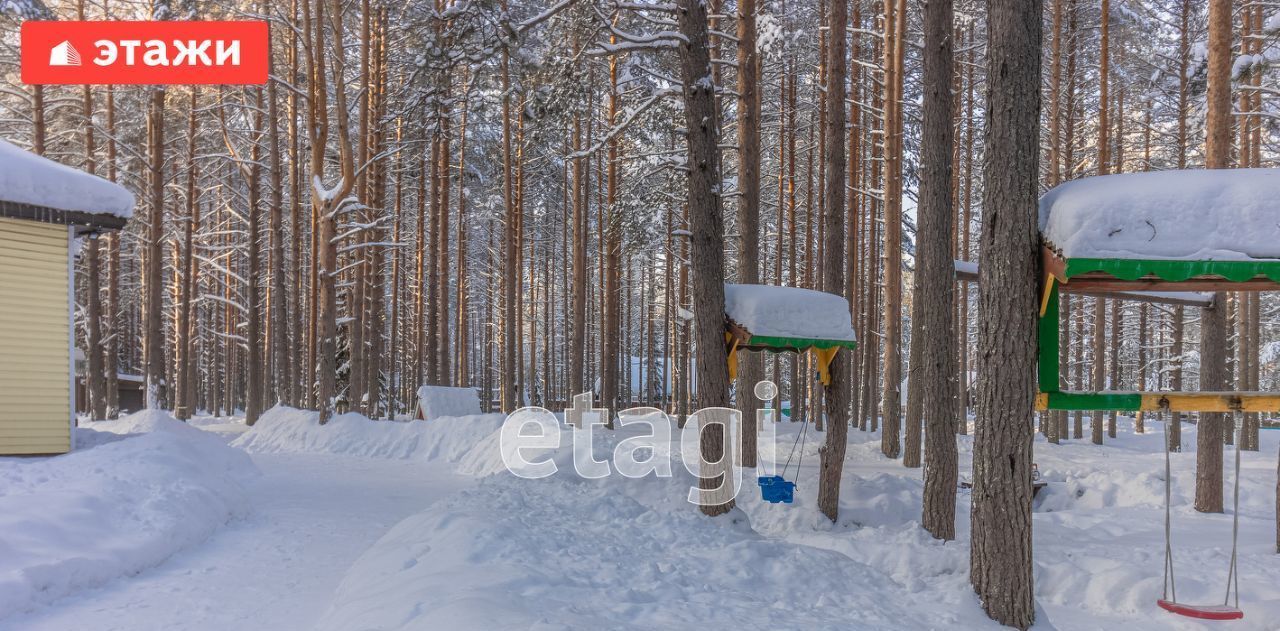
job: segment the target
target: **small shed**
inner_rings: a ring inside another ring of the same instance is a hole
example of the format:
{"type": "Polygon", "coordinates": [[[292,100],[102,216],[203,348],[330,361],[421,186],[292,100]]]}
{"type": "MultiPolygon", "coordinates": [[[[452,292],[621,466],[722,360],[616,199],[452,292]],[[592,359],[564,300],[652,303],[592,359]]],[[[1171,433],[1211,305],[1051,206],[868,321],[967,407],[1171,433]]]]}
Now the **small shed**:
{"type": "Polygon", "coordinates": [[[71,451],[75,404],[73,338],[75,241],[79,235],[123,228],[134,206],[134,197],[121,186],[24,151],[0,139],[0,455],[55,454],[71,451]]]}
{"type": "Polygon", "coordinates": [[[737,351],[809,352],[815,356],[820,379],[824,385],[831,385],[828,369],[840,348],[856,348],[856,337],[852,324],[849,302],[840,295],[794,287],[739,284],[725,284],[726,339],[730,381],[737,378],[737,351]]]}
{"type": "Polygon", "coordinates": [[[479,399],[477,392],[474,388],[431,386],[424,385],[418,388],[417,393],[418,402],[415,414],[415,420],[431,420],[443,417],[457,417],[481,414],[479,399]]]}

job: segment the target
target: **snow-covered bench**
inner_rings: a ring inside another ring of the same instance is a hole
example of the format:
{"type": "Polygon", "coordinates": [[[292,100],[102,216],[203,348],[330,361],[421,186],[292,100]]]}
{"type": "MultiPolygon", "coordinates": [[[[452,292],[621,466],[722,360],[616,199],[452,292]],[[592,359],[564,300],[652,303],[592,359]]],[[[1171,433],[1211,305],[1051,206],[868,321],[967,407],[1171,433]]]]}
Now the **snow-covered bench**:
{"type": "Polygon", "coordinates": [[[418,400],[415,419],[422,420],[430,420],[443,417],[457,417],[481,414],[479,399],[475,389],[425,385],[419,387],[417,391],[418,400]]]}

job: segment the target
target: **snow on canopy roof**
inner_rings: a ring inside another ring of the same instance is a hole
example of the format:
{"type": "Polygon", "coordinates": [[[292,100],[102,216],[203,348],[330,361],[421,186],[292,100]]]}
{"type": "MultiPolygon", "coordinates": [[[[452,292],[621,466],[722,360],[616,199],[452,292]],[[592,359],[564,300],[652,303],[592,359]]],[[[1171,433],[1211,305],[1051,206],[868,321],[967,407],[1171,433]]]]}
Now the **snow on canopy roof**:
{"type": "Polygon", "coordinates": [[[824,292],[792,287],[761,285],[725,284],[725,311],[727,316],[754,336],[849,341],[855,341],[848,300],[840,296],[824,292]]]}
{"type": "Polygon", "coordinates": [[[93,175],[58,163],[23,150],[0,138],[0,201],[9,202],[59,210],[111,215],[126,219],[132,216],[135,197],[124,187],[93,175]]]}
{"type": "Polygon", "coordinates": [[[1280,259],[1280,169],[1231,169],[1227,170],[1180,170],[1097,176],[1064,183],[1044,194],[1039,203],[1039,226],[1044,239],[1064,258],[1086,258],[1237,261],[1280,259]]]}

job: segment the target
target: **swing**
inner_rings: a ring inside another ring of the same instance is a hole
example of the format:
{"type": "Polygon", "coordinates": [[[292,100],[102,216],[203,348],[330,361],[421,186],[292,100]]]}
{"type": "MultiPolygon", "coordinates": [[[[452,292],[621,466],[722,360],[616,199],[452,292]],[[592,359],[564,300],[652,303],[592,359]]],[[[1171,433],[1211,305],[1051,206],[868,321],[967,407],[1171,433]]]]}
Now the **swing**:
{"type": "Polygon", "coordinates": [[[807,436],[808,420],[804,419],[802,430],[797,437],[782,471],[779,475],[767,476],[758,476],[758,482],[763,500],[770,503],[783,503],[790,504],[794,502],[795,481],[789,481],[784,478],[798,445],[800,449],[800,455],[797,461],[797,479],[803,456],[803,444],[807,436]]]}
{"type": "Polygon", "coordinates": [[[1190,605],[1177,602],[1172,556],[1170,516],[1171,472],[1168,435],[1166,430],[1165,441],[1165,462],[1166,466],[1165,491],[1166,508],[1165,523],[1165,543],[1164,590],[1161,598],[1157,600],[1157,605],[1163,609],[1177,615],[1204,620],[1235,620],[1244,618],[1243,610],[1239,609],[1237,564],[1240,463],[1241,459],[1239,442],[1242,437],[1237,438],[1235,453],[1235,466],[1232,549],[1227,580],[1227,591],[1222,605],[1190,605]]]}

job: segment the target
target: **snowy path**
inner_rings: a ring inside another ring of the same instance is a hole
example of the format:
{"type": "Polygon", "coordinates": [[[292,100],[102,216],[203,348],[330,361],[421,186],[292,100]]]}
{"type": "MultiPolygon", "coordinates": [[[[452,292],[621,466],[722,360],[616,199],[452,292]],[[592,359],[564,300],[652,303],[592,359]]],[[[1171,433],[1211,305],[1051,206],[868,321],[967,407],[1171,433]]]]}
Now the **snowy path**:
{"type": "Polygon", "coordinates": [[[254,511],[245,519],[228,524],[205,542],[133,577],[116,580],[103,587],[63,599],[27,615],[0,621],[0,630],[114,630],[272,630],[309,628],[328,606],[331,595],[351,563],[392,526],[470,481],[450,473],[450,465],[407,460],[384,460],[310,454],[255,454],[252,458],[264,474],[248,489],[254,511]]]}

